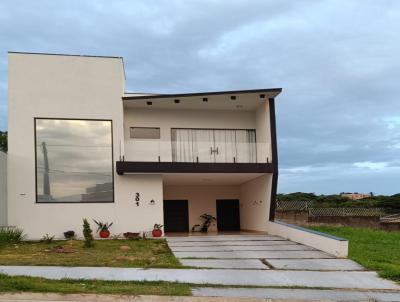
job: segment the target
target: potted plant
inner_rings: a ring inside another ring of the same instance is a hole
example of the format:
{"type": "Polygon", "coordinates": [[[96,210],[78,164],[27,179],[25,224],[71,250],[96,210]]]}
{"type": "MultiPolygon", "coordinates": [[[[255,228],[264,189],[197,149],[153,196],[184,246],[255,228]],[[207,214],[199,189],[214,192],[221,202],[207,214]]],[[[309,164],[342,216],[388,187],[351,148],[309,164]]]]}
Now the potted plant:
{"type": "Polygon", "coordinates": [[[161,228],[164,226],[160,224],[154,224],[153,230],[152,232],[152,236],[155,237],[160,237],[162,236],[162,232],[161,228]]]}
{"type": "Polygon", "coordinates": [[[110,223],[106,222],[97,221],[93,219],[93,220],[97,225],[98,226],[97,231],[98,232],[100,237],[103,238],[108,238],[110,236],[110,232],[109,229],[113,224],[113,222],[110,223]]]}
{"type": "Polygon", "coordinates": [[[70,240],[74,238],[75,236],[75,232],[71,230],[67,231],[63,233],[65,238],[65,239],[70,240]]]}
{"type": "Polygon", "coordinates": [[[216,219],[214,216],[213,216],[209,214],[205,213],[200,216],[201,219],[203,219],[203,223],[201,227],[201,232],[208,232],[208,229],[212,222],[217,220],[216,219]]]}

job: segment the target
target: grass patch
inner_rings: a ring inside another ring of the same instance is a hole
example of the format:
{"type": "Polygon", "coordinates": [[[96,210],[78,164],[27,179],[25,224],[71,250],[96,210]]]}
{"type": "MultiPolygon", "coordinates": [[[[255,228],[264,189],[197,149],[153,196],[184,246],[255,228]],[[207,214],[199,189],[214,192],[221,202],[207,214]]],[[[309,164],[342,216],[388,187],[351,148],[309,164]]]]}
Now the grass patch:
{"type": "Polygon", "coordinates": [[[18,276],[8,276],[0,274],[0,292],[18,292],[53,293],[68,294],[79,293],[112,294],[141,295],[159,295],[182,296],[186,296],[191,295],[191,293],[189,285],[185,284],[166,282],[137,282],[125,281],[75,280],[64,279],[62,280],[51,280],[43,278],[18,276]]]}
{"type": "Polygon", "coordinates": [[[160,282],[138,281],[112,281],[90,280],[73,280],[69,279],[55,280],[37,277],[15,276],[9,276],[0,274],[0,293],[12,292],[10,293],[22,292],[45,293],[74,294],[105,294],[128,295],[150,295],[191,296],[191,288],[267,288],[290,289],[330,289],[330,288],[295,286],[247,286],[223,285],[178,283],[174,282],[160,282]]]}
{"type": "Polygon", "coordinates": [[[0,246],[0,265],[28,265],[51,266],[89,266],[96,267],[100,266],[121,267],[166,268],[181,268],[181,265],[171,252],[165,240],[96,240],[94,248],[83,248],[83,241],[72,240],[68,241],[56,241],[51,243],[37,242],[23,242],[16,244],[7,243],[0,246]],[[125,250],[121,250],[121,246],[130,247],[125,250]]]}
{"type": "Polygon", "coordinates": [[[349,240],[349,258],[359,263],[369,269],[377,271],[381,277],[393,280],[393,281],[400,282],[400,232],[390,232],[379,230],[363,228],[341,227],[327,226],[324,225],[320,226],[311,226],[308,228],[336,236],[345,238],[349,240]]]}

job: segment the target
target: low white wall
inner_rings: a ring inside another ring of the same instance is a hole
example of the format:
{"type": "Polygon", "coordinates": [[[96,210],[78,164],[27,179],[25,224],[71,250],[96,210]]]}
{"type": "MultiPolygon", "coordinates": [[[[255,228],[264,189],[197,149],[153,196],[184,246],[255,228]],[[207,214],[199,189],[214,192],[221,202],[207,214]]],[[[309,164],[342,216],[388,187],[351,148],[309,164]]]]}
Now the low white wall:
{"type": "MultiPolygon", "coordinates": [[[[206,212],[216,217],[216,199],[239,199],[240,195],[238,186],[213,186],[196,185],[192,186],[164,186],[164,200],[188,200],[189,214],[189,228],[196,224],[201,224],[202,220],[198,217],[206,212]]],[[[217,224],[213,223],[210,227],[209,231],[217,231],[217,224]]]]}
{"type": "Polygon", "coordinates": [[[348,256],[348,240],[310,230],[280,222],[269,222],[267,223],[268,233],[272,235],[276,235],[296,242],[310,246],[325,252],[333,255],[337,257],[344,258],[348,256]]]}
{"type": "Polygon", "coordinates": [[[263,231],[267,231],[267,224],[269,217],[270,199],[272,179],[272,174],[264,175],[245,183],[240,186],[240,212],[241,228],[242,230],[263,231]]]}
{"type": "Polygon", "coordinates": [[[4,152],[0,151],[0,226],[6,226],[7,224],[7,156],[4,152]]]}

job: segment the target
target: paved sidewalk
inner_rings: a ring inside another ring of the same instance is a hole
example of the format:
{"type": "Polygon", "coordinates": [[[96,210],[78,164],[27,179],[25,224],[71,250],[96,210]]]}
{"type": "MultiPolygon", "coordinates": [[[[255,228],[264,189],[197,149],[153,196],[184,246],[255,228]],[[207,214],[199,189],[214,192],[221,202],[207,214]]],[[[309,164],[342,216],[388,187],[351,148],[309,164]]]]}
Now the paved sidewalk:
{"type": "MultiPolygon", "coordinates": [[[[19,293],[15,294],[0,294],[0,302],[23,302],[38,301],[61,302],[154,302],[218,302],[266,302],[266,299],[254,298],[248,298],[244,299],[240,298],[224,297],[182,297],[160,296],[149,296],[109,295],[83,294],[51,294],[29,293],[19,293]]],[[[268,301],[275,302],[279,302],[290,301],[288,300],[277,300],[273,299],[268,301]]],[[[289,300],[295,302],[307,302],[304,300],[297,300],[289,300]]]]}
{"type": "Polygon", "coordinates": [[[230,285],[239,286],[273,286],[290,287],[294,286],[309,287],[334,288],[375,289],[379,289],[400,290],[400,286],[390,281],[379,278],[375,272],[354,271],[346,272],[337,272],[274,270],[211,269],[152,269],[130,268],[92,267],[18,266],[0,266],[0,273],[14,276],[19,275],[48,278],[49,279],[61,279],[65,278],[74,279],[90,279],[125,281],[163,281],[198,284],[230,285]]]}
{"type": "Polygon", "coordinates": [[[193,295],[197,296],[218,297],[233,297],[252,298],[275,299],[302,299],[308,301],[330,300],[335,301],[372,301],[387,302],[400,301],[400,292],[361,291],[326,290],[304,289],[288,289],[266,288],[197,288],[192,290],[193,295]]]}

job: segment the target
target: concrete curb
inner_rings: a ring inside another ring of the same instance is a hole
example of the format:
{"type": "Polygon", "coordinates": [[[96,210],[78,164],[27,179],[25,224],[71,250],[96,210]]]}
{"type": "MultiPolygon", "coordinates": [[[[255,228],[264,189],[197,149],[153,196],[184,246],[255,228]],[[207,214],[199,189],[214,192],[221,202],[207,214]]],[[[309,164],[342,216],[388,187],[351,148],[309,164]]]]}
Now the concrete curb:
{"type": "MultiPolygon", "coordinates": [[[[13,294],[0,294],[0,301],[14,302],[23,301],[27,302],[32,301],[70,302],[139,302],[151,302],[155,301],[164,302],[206,302],[210,301],[221,302],[266,302],[264,301],[278,302],[291,301],[304,302],[307,300],[292,300],[280,299],[246,298],[220,297],[189,297],[167,296],[149,296],[141,295],[137,296],[127,295],[108,295],[86,294],[61,294],[43,293],[45,294],[37,293],[17,293],[13,294]]],[[[331,301],[329,300],[319,300],[322,301],[331,301]]]]}

